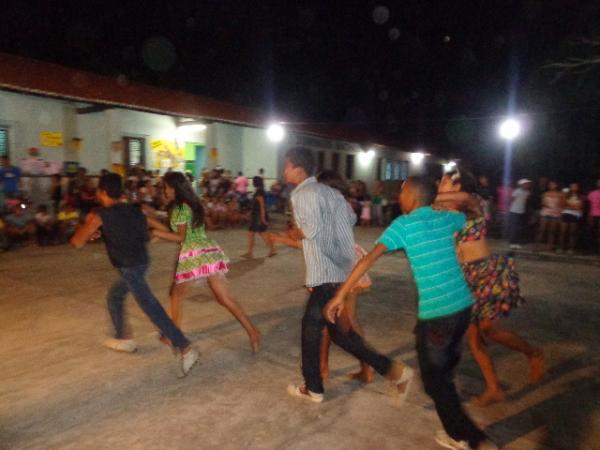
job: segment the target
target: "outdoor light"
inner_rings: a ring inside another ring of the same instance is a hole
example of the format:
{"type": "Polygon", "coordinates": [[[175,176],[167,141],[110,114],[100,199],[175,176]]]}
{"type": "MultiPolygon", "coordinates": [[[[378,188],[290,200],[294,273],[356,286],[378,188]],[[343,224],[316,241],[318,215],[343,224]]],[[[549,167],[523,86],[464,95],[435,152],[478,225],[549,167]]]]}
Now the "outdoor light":
{"type": "Polygon", "coordinates": [[[282,125],[278,124],[272,124],[270,125],[269,125],[266,131],[267,136],[269,140],[275,143],[282,141],[285,136],[285,130],[282,125]]]}
{"type": "Polygon", "coordinates": [[[510,118],[503,121],[500,125],[498,131],[501,138],[506,140],[511,141],[518,137],[521,133],[521,125],[517,119],[510,118]]]}
{"type": "Polygon", "coordinates": [[[449,163],[444,164],[444,172],[450,172],[455,169],[456,165],[456,162],[452,161],[448,162],[449,163]]]}
{"type": "Polygon", "coordinates": [[[375,155],[375,151],[371,149],[367,151],[362,151],[362,152],[358,154],[358,159],[360,164],[365,167],[369,165],[375,155]]]}
{"type": "Polygon", "coordinates": [[[425,155],[424,153],[420,152],[413,152],[415,153],[411,153],[410,157],[413,164],[418,166],[419,165],[423,162],[425,155]]]}

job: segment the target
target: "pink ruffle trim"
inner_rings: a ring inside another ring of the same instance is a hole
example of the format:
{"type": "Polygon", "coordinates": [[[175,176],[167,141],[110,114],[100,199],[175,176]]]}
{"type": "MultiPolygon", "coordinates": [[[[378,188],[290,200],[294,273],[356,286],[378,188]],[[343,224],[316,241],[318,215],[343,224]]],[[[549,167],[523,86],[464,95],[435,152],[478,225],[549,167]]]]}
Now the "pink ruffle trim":
{"type": "Polygon", "coordinates": [[[180,252],[178,259],[181,261],[201,255],[205,254],[216,253],[223,253],[222,249],[219,247],[207,247],[205,248],[189,250],[184,252],[180,252]]]}
{"type": "Polygon", "coordinates": [[[175,276],[175,282],[178,283],[195,280],[200,278],[204,278],[218,273],[227,273],[229,269],[227,265],[224,261],[218,261],[218,262],[207,264],[205,264],[190,271],[181,273],[177,273],[175,276]]]}

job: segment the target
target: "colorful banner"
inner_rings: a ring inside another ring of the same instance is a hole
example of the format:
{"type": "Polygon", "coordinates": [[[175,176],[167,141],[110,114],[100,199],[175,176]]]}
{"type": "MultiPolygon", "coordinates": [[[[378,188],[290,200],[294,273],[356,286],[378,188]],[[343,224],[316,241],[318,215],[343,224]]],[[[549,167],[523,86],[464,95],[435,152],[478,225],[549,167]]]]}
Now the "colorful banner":
{"type": "Polygon", "coordinates": [[[40,133],[40,145],[43,147],[52,147],[50,148],[59,147],[63,147],[63,133],[59,132],[54,132],[44,131],[40,133]]]}

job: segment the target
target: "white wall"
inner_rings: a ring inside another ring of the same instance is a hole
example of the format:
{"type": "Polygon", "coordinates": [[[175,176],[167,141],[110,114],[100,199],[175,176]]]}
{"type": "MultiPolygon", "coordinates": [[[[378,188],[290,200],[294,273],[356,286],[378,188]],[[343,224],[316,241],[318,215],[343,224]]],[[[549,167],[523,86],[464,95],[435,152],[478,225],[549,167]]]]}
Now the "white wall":
{"type": "Polygon", "coordinates": [[[36,147],[40,149],[40,156],[49,161],[64,161],[64,148],[45,148],[40,146],[39,134],[43,131],[58,132],[63,132],[64,124],[63,101],[60,100],[20,94],[0,90],[0,124],[10,127],[9,138],[9,149],[13,163],[17,164],[20,159],[28,157],[27,150],[31,147],[36,147]]]}

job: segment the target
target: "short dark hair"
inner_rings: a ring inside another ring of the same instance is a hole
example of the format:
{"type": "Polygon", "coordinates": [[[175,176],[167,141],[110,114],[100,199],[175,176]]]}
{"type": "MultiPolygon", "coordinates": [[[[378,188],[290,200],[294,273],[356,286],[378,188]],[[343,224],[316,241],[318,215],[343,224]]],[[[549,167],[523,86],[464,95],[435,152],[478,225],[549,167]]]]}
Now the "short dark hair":
{"type": "Polygon", "coordinates": [[[258,176],[254,176],[252,180],[253,186],[254,187],[258,189],[264,189],[264,181],[262,177],[258,176]]]}
{"type": "Polygon", "coordinates": [[[434,203],[437,194],[437,188],[436,184],[432,178],[425,176],[413,176],[408,178],[413,187],[416,191],[419,199],[419,203],[423,206],[428,206],[434,203]]]}
{"type": "Polygon", "coordinates": [[[308,176],[314,175],[316,168],[316,162],[312,151],[307,148],[303,147],[293,147],[286,152],[285,158],[295,167],[301,167],[305,171],[308,176]]]}
{"type": "Polygon", "coordinates": [[[120,175],[116,173],[108,173],[100,178],[98,186],[98,189],[104,191],[110,198],[115,199],[119,199],[122,195],[122,179],[120,175]]]}

